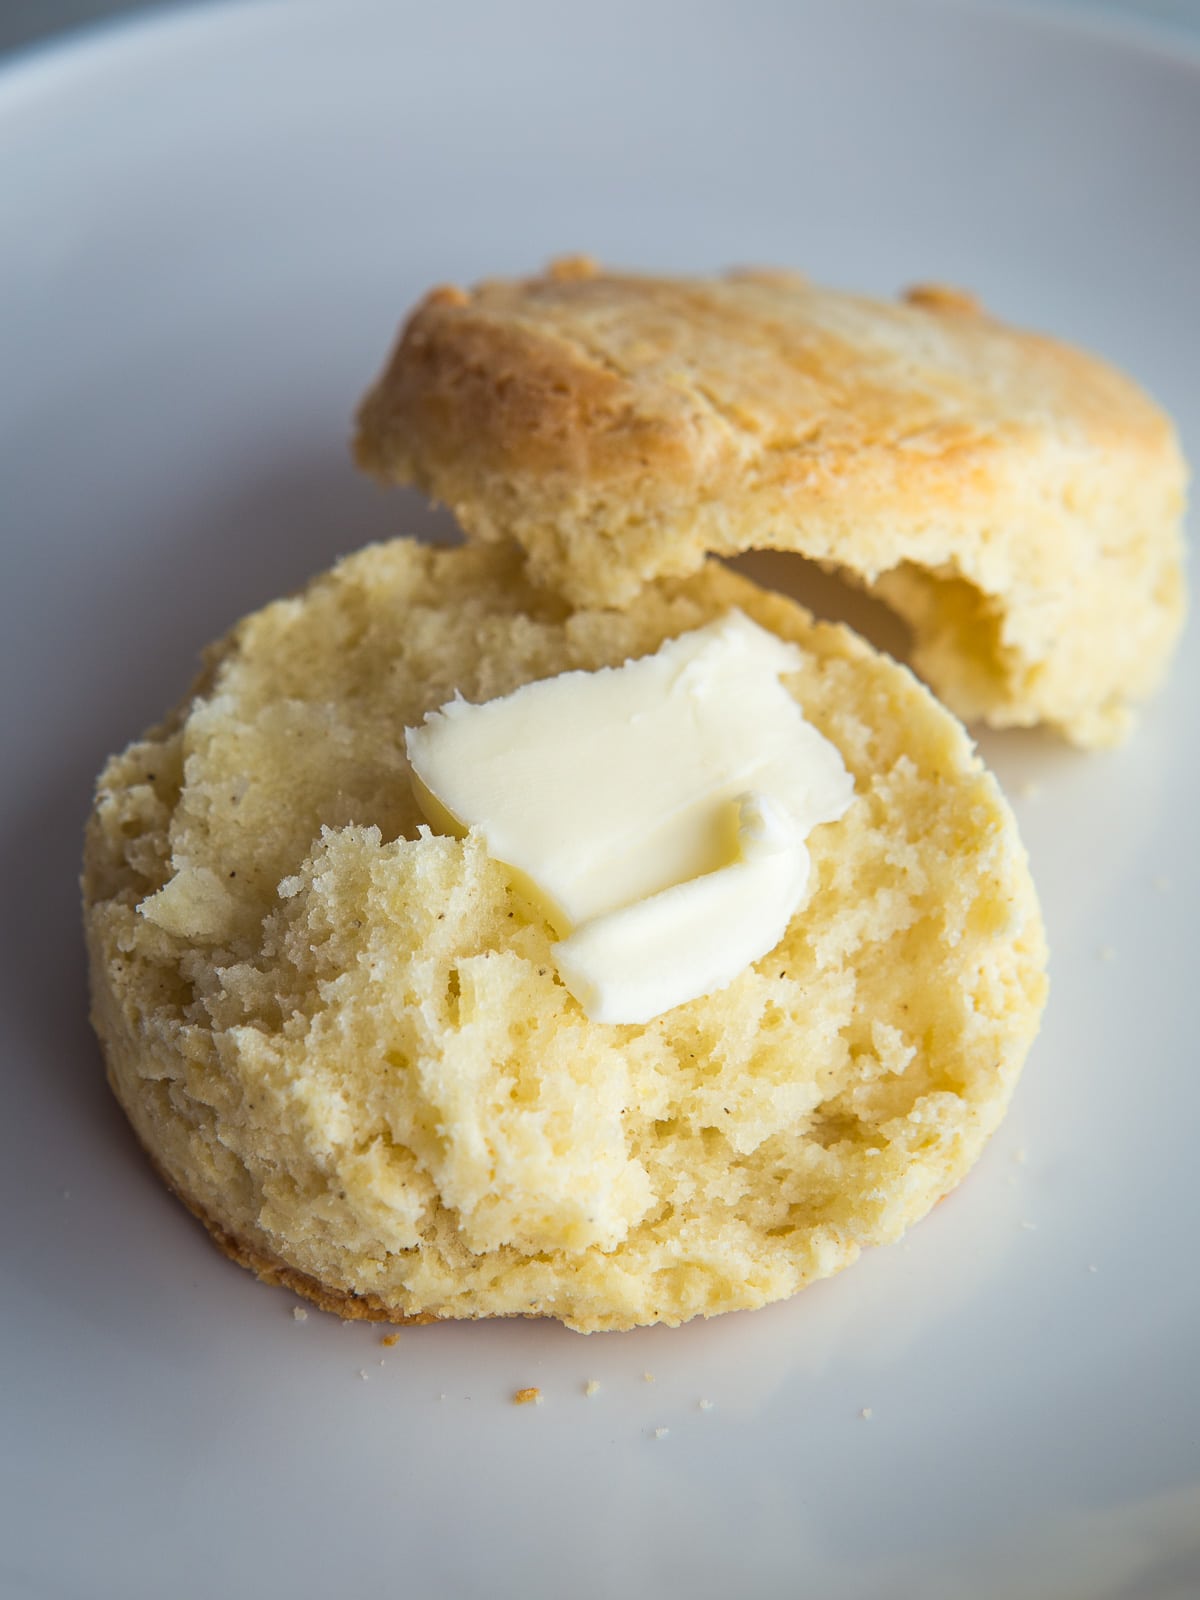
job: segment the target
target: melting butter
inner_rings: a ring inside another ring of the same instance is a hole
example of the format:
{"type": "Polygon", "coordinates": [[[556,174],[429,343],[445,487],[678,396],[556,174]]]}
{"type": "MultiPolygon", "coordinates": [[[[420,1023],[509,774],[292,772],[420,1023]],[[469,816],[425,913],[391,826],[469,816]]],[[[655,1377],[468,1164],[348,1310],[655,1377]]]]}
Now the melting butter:
{"type": "Polygon", "coordinates": [[[615,668],[567,672],[478,706],[456,698],[405,734],[417,798],[431,825],[442,831],[478,830],[488,851],[540,905],[559,939],[553,948],[561,979],[592,1020],[636,1024],[727,984],[777,943],[804,897],[810,868],[805,840],[813,827],[842,817],[853,797],[853,783],[836,748],[810,725],[781,679],[801,667],[800,651],[733,610],[714,622],[666,642],[658,651],[615,668]]]}

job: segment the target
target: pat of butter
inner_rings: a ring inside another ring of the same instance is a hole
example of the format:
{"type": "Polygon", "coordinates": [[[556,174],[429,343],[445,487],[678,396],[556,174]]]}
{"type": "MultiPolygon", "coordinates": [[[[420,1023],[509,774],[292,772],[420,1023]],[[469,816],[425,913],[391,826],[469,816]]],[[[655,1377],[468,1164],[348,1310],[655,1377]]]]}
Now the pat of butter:
{"type": "Polygon", "coordinates": [[[777,943],[804,895],[809,874],[805,838],[814,826],[840,818],[852,801],[853,784],[837,750],[810,725],[780,679],[802,665],[798,649],[736,612],[665,643],[655,654],[595,672],[567,672],[479,706],[455,699],[405,734],[417,797],[431,824],[446,831],[478,830],[489,853],[541,907],[560,939],[553,949],[561,978],[592,1019],[638,1023],[727,984],[777,943]]]}

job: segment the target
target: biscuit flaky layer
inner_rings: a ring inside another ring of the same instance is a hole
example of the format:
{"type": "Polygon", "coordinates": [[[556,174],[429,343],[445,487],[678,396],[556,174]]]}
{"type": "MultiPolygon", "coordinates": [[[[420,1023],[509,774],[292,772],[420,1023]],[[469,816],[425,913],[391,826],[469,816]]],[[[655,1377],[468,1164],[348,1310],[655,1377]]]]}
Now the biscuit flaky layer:
{"type": "Polygon", "coordinates": [[[416,484],[450,506],[471,535],[514,538],[529,552],[534,576],[578,604],[623,603],[652,577],[697,571],[706,556],[766,548],[795,551],[870,587],[912,626],[914,666],[959,715],[1003,726],[1051,723],[1081,745],[1111,744],[1127,729],[1130,708],[1158,683],[1182,621],[1184,466],[1170,422],[1134,383],[1094,357],[1050,339],[1000,325],[963,294],[926,287],[893,304],[821,289],[788,272],[757,272],[704,281],[616,275],[575,259],[541,277],[431,293],[410,318],[386,370],[360,408],[357,459],[382,479],[416,484]]]}
{"type": "Polygon", "coordinates": [[[692,578],[651,583],[623,610],[572,610],[526,580],[510,549],[435,551],[404,540],[362,551],[307,589],[246,619],[214,653],[194,700],[105,768],[86,839],[85,902],[95,1021],[117,1096],[164,1176],[234,1257],[346,1314],[405,1317],[552,1316],[584,1331],[682,1319],[780,1299],[900,1233],[961,1178],[1002,1116],[1043,1005],[1045,952],[1039,912],[1012,816],[959,726],[910,675],[851,636],[712,564],[692,578]],[[401,731],[456,692],[479,701],[565,669],[617,664],[736,606],[799,646],[805,663],[790,685],[809,719],[838,746],[857,784],[850,812],[812,835],[812,893],[776,949],[724,989],[637,1027],[590,1024],[555,975],[548,928],[471,835],[460,841],[423,830],[411,793],[401,731]]]}

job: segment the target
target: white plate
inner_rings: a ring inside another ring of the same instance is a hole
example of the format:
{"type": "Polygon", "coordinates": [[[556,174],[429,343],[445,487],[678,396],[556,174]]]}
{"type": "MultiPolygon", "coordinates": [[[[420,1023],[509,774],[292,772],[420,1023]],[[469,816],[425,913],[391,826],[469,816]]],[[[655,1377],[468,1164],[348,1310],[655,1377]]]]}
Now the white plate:
{"type": "Polygon", "coordinates": [[[1085,758],[1041,737],[988,737],[984,748],[1016,802],[1042,889],[1054,951],[1052,1004],[1008,1123],[961,1192],[899,1245],[785,1305],[681,1328],[584,1338],[547,1324],[419,1328],[384,1350],[377,1330],[310,1313],[225,1262],[151,1176],[108,1097],[87,1023],[75,901],[78,834],[99,762],[178,697],[204,643],[235,617],[371,537],[441,524],[358,480],[346,458],[347,419],[406,305],[430,282],[529,268],[565,248],[657,269],[788,261],[823,279],[883,291],[929,276],[973,286],[1005,316],[1082,340],[1131,368],[1177,413],[1192,458],[1200,461],[1200,66],[1131,39],[926,0],[781,5],[339,4],[200,8],[27,59],[0,76],[0,437],[4,551],[4,991],[0,1333],[8,1398],[0,1440],[0,1593],[58,1600],[350,1594],[465,1596],[1180,1597],[1200,1591],[1200,1277],[1195,1270],[1197,785],[1197,636],[1127,749],[1085,758]],[[539,1408],[509,1403],[527,1383],[545,1391],[539,1408]]]}

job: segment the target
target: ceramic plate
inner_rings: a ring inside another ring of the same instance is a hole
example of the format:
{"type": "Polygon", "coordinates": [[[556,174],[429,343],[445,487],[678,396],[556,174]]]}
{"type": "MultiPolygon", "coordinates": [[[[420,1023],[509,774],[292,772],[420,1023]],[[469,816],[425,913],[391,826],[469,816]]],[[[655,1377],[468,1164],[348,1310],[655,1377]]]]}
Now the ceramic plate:
{"type": "Polygon", "coordinates": [[[1053,999],[1008,1121],[967,1183],[908,1238],[786,1304],[682,1327],[586,1338],[545,1323],[414,1328],[384,1348],[379,1330],[310,1312],[228,1264],[150,1174],[108,1095],[87,1020],[75,891],[80,829],[100,762],[179,698],[203,644],[238,616],[375,536],[445,532],[445,521],[356,477],[345,449],[351,412],[406,307],[429,283],[530,269],[565,249],[664,271],[782,261],[824,280],[883,293],[925,278],[970,285],[1002,316],[1084,342],[1128,367],[1176,413],[1192,460],[1200,460],[1200,62],[1133,36],[935,0],[776,4],[302,3],[187,9],[19,59],[0,76],[0,476],[3,508],[3,1019],[0,1592],[17,1600],[203,1600],[216,1595],[848,1597],[1181,1597],[1200,1592],[1200,1275],[1196,1273],[1198,652],[1195,632],[1128,746],[1086,757],[1042,736],[986,737],[982,747],[1014,801],[1034,862],[1053,947],[1053,999]],[[511,1404],[523,1385],[541,1386],[544,1405],[511,1404]]]}

